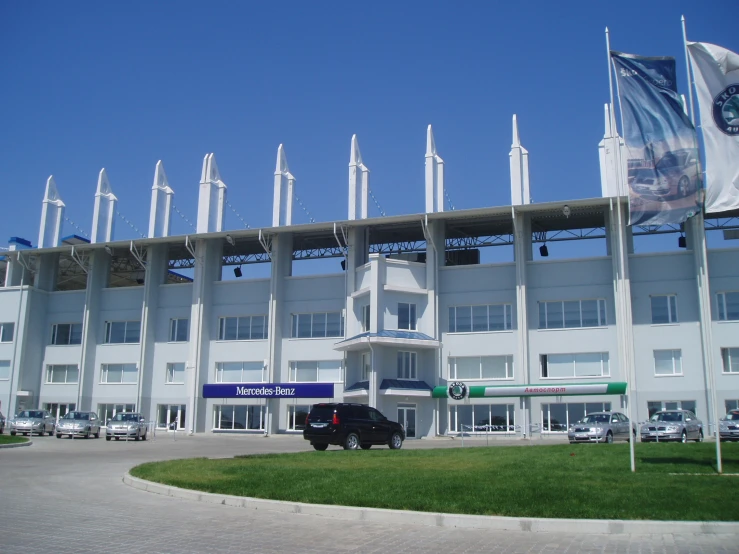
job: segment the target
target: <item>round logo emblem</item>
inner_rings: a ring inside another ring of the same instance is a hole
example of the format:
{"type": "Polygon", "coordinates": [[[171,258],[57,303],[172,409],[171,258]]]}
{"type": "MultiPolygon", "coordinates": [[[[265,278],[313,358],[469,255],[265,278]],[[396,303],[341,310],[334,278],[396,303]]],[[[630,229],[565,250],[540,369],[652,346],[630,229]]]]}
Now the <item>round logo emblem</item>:
{"type": "Polygon", "coordinates": [[[455,400],[462,400],[466,397],[468,393],[468,389],[466,385],[462,382],[452,382],[448,388],[448,393],[449,397],[455,400]]]}
{"type": "Polygon", "coordinates": [[[726,134],[732,136],[739,136],[739,83],[729,86],[715,97],[713,103],[713,118],[715,123],[720,130],[726,134]]]}

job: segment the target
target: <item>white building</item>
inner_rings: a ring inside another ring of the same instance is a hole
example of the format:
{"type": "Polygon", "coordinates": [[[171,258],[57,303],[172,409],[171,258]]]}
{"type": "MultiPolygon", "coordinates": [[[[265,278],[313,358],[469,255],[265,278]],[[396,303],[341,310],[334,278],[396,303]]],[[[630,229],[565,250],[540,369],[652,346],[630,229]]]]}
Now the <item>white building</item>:
{"type": "Polygon", "coordinates": [[[95,198],[92,242],[76,237],[60,238],[64,207],[52,178],[47,185],[38,248],[13,238],[0,262],[0,404],[5,414],[24,408],[46,408],[60,415],[73,408],[97,411],[104,419],[119,411],[140,411],[162,428],[175,421],[180,429],[197,432],[245,430],[272,433],[300,431],[309,405],[318,401],[366,402],[407,426],[409,437],[427,437],[468,431],[523,435],[532,431],[556,435],[586,412],[610,408],[622,411],[631,397],[632,418],[642,421],[659,408],[681,407],[695,410],[703,421],[711,420],[713,395],[720,413],[739,404],[739,248],[701,251],[701,224],[711,231],[729,228],[739,213],[705,221],[697,216],[686,225],[686,248],[658,254],[634,254],[633,235],[681,230],[628,228],[628,204],[614,192],[613,163],[606,142],[620,142],[607,131],[601,150],[603,198],[544,204],[530,204],[527,151],[520,144],[514,120],[511,178],[513,206],[443,212],[444,168],[429,128],[426,158],[426,213],[367,219],[369,173],[353,137],[349,171],[349,220],[292,225],[292,176],[280,146],[275,174],[274,227],[255,230],[225,230],[223,226],[226,190],[212,154],[205,157],[201,180],[196,234],[168,236],[172,193],[160,162],[157,166],[152,193],[149,238],[117,242],[113,237],[116,199],[103,169],[95,198]],[[596,238],[606,241],[603,255],[563,260],[534,259],[534,249],[557,249],[557,241],[596,238]],[[335,273],[293,277],[293,265],[317,257],[336,257],[335,273]],[[513,256],[506,263],[480,263],[481,250],[508,247],[513,256]],[[250,263],[270,263],[270,278],[251,279],[240,277],[250,263]],[[472,393],[456,401],[445,392],[451,382],[463,382],[472,393]],[[612,384],[586,396],[571,395],[595,384],[612,384]],[[626,381],[626,394],[613,394],[626,381]],[[222,279],[233,271],[241,278],[222,279]],[[191,268],[193,278],[180,274],[191,268]]]}

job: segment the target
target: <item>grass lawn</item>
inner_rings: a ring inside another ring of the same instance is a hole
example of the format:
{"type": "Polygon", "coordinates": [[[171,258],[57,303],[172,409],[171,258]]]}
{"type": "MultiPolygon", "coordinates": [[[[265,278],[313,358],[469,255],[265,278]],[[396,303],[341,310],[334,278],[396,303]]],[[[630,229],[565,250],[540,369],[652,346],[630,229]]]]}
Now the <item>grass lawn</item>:
{"type": "MultiPolygon", "coordinates": [[[[201,458],[142,464],[130,471],[137,477],[183,488],[241,496],[312,503],[467,514],[563,518],[739,521],[739,476],[719,476],[715,474],[715,443],[673,444],[636,444],[637,473],[630,472],[628,444],[479,447],[461,449],[344,451],[338,450],[292,454],[259,455],[215,460],[201,458]],[[670,473],[687,473],[700,475],[674,475],[670,473]]],[[[739,442],[722,445],[724,473],[739,473],[739,442]]]]}
{"type": "Polygon", "coordinates": [[[28,442],[29,440],[28,438],[17,436],[12,436],[4,434],[0,434],[0,445],[7,444],[28,442]]]}

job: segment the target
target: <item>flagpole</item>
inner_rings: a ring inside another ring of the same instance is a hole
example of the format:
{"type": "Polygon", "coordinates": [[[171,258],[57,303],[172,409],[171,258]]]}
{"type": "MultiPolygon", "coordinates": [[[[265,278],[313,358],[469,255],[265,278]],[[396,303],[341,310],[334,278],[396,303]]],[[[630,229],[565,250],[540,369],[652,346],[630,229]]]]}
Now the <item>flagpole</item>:
{"type": "Polygon", "coordinates": [[[627,323],[625,316],[627,312],[624,295],[625,271],[622,206],[621,197],[623,193],[621,171],[622,167],[621,160],[621,145],[619,135],[616,128],[613,83],[609,29],[606,27],[605,31],[606,37],[607,55],[609,82],[611,134],[611,139],[614,146],[615,170],[618,188],[617,207],[618,256],[618,271],[616,278],[621,278],[621,286],[618,286],[618,302],[621,308],[618,320],[621,331],[620,355],[624,372],[627,376],[628,387],[627,392],[627,416],[629,420],[629,433],[630,465],[632,473],[636,471],[635,462],[635,453],[634,449],[635,437],[632,432],[633,420],[633,396],[632,391],[635,384],[631,377],[630,365],[626,342],[628,340],[627,323]]]}
{"type": "Polygon", "coordinates": [[[681,17],[684,46],[686,69],[688,79],[689,95],[690,116],[692,124],[695,126],[694,102],[693,95],[693,88],[690,65],[687,43],[686,20],[683,14],[681,17]]]}

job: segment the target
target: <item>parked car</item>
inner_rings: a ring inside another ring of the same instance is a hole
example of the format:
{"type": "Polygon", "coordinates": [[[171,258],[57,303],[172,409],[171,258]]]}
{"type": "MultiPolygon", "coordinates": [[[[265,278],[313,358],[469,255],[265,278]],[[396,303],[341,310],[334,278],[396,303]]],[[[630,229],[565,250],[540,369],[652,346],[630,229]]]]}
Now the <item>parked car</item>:
{"type": "Polygon", "coordinates": [[[405,432],[403,426],[398,423],[388,419],[376,409],[362,404],[336,403],[321,403],[313,406],[307,416],[303,433],[304,439],[309,441],[316,450],[322,451],[326,450],[329,444],[343,446],[345,450],[368,449],[375,445],[387,445],[392,449],[400,449],[405,438],[405,432]]]}
{"type": "Polygon", "coordinates": [[[47,410],[22,410],[9,422],[10,435],[20,434],[29,435],[36,433],[40,436],[48,432],[49,436],[54,435],[55,423],[55,419],[47,410]]]}
{"type": "Polygon", "coordinates": [[[4,415],[0,411],[0,433],[1,435],[4,431],[4,430],[6,423],[6,419],[4,415]]]}
{"type": "Polygon", "coordinates": [[[625,415],[619,412],[603,411],[605,412],[595,412],[587,415],[579,421],[571,425],[568,430],[568,438],[570,443],[585,442],[595,442],[612,443],[616,440],[630,441],[630,428],[632,428],[631,432],[635,438],[636,432],[625,415]]]}
{"type": "Polygon", "coordinates": [[[739,410],[730,410],[719,422],[719,435],[721,441],[739,441],[739,410]]]}
{"type": "Polygon", "coordinates": [[[667,197],[684,198],[698,190],[701,185],[700,167],[697,149],[679,149],[667,152],[654,164],[654,168],[637,169],[629,171],[629,184],[633,191],[645,197],[669,198],[667,197]]]}
{"type": "Polygon", "coordinates": [[[127,439],[133,438],[135,441],[147,439],[147,426],[145,418],[139,413],[119,413],[107,422],[106,429],[106,440],[109,441],[114,437],[116,441],[123,437],[127,439]]]}
{"type": "Polygon", "coordinates": [[[88,439],[91,435],[98,439],[100,435],[100,421],[94,412],[71,411],[64,415],[59,421],[56,427],[56,437],[61,438],[66,435],[72,438],[76,435],[82,436],[88,439]]]}
{"type": "Polygon", "coordinates": [[[654,413],[648,422],[641,427],[641,438],[642,442],[666,441],[675,441],[686,442],[692,439],[698,442],[703,441],[703,423],[696,417],[694,413],[688,410],[665,410],[654,413]]]}

